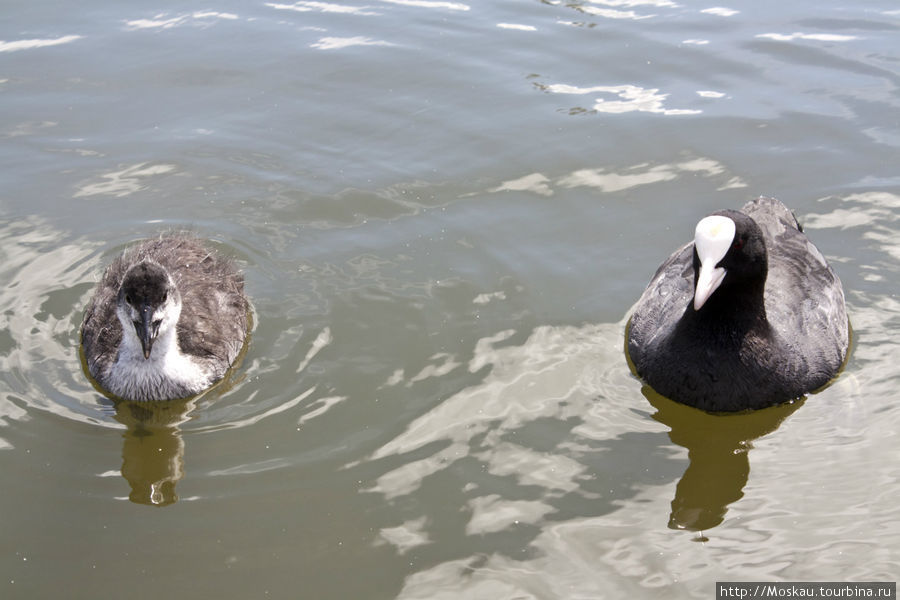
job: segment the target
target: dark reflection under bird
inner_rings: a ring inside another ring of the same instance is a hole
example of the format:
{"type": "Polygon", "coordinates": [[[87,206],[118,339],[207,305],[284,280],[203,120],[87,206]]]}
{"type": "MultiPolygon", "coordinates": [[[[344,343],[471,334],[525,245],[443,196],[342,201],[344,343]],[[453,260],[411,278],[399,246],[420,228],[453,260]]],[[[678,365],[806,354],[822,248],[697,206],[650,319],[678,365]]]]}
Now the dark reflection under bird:
{"type": "MultiPolygon", "coordinates": [[[[703,532],[707,532],[722,523],[730,506],[742,498],[751,472],[750,455],[754,441],[774,433],[784,421],[803,405],[803,400],[785,403],[762,410],[725,415],[705,413],[663,397],[645,385],[642,392],[657,412],[652,415],[653,419],[669,427],[669,439],[687,450],[689,463],[676,486],[669,521],[669,528],[703,532]]],[[[704,542],[707,537],[703,534],[696,539],[704,542]]]]}
{"type": "Polygon", "coordinates": [[[219,255],[192,233],[168,233],[129,248],[108,266],[86,310],[82,327],[82,344],[88,370],[102,388],[123,399],[138,401],[169,400],[197,395],[222,379],[241,351],[247,335],[249,305],[243,290],[243,276],[232,260],[219,255]]]}

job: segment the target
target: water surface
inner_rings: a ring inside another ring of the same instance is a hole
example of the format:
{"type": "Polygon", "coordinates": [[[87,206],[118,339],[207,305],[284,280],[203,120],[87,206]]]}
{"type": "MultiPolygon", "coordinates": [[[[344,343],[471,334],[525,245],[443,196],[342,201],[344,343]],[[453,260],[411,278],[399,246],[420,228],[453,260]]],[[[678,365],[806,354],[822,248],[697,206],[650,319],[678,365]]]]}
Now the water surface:
{"type": "Polygon", "coordinates": [[[894,2],[760,2],[729,7],[657,0],[571,2],[399,0],[249,3],[222,1],[211,4],[9,2],[0,29],[0,460],[5,475],[0,582],[3,597],[442,598],[712,598],[716,580],[889,580],[900,572],[897,443],[900,224],[898,10],[894,2]],[[834,385],[794,404],[747,415],[714,417],[657,397],[630,374],[623,352],[627,313],[661,260],[690,237],[699,217],[764,193],[790,205],[844,282],[854,333],[852,357],[834,385]],[[253,303],[255,324],[246,353],[227,381],[198,398],[155,406],[114,401],[93,386],[81,366],[78,331],[84,306],[105,265],[132,241],[172,228],[192,228],[240,262],[253,303]]]}

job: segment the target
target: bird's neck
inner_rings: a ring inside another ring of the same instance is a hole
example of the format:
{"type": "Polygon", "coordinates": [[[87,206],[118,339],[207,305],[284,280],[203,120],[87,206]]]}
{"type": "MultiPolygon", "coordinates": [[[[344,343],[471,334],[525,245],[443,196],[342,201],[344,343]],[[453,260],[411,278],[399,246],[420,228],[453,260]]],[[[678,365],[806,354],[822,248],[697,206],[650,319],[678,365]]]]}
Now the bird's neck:
{"type": "Polygon", "coordinates": [[[119,396],[142,400],[153,400],[186,397],[200,392],[210,384],[210,374],[204,365],[192,359],[181,351],[177,338],[177,329],[174,325],[161,331],[154,343],[149,358],[144,357],[140,342],[133,331],[124,331],[116,362],[111,366],[108,382],[110,391],[119,396]]]}
{"type": "Polygon", "coordinates": [[[715,292],[699,311],[694,310],[693,305],[689,304],[686,308],[682,320],[682,325],[692,329],[695,335],[701,330],[705,331],[707,336],[725,342],[733,341],[740,345],[745,336],[750,335],[765,338],[770,336],[771,330],[766,314],[763,291],[754,289],[727,290],[728,293],[719,294],[721,289],[715,292]]]}
{"type": "Polygon", "coordinates": [[[182,352],[179,346],[177,328],[178,312],[174,316],[170,314],[159,328],[159,332],[153,343],[149,357],[144,357],[142,345],[128,317],[119,313],[118,317],[122,327],[123,333],[119,348],[117,362],[121,366],[128,365],[132,368],[149,372],[154,371],[162,373],[180,374],[190,370],[191,361],[182,352]]]}

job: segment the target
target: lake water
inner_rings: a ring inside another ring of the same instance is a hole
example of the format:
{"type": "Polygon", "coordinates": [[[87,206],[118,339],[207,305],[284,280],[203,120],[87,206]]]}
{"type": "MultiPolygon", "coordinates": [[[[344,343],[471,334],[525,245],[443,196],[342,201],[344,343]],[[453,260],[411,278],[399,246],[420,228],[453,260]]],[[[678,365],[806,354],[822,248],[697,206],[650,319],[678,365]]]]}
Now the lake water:
{"type": "Polygon", "coordinates": [[[0,31],[0,462],[3,474],[0,594],[3,598],[247,598],[386,599],[713,598],[716,580],[896,580],[900,569],[900,361],[900,93],[900,8],[894,0],[705,3],[664,0],[371,0],[177,3],[5,0],[0,31]],[[714,417],[655,396],[630,374],[623,351],[627,313],[661,260],[691,236],[698,218],[764,193],[790,205],[844,282],[854,332],[852,357],[834,385],[795,404],[744,415],[714,417]],[[83,307],[106,263],[131,242],[167,229],[191,227],[241,263],[255,312],[251,343],[227,382],[197,399],[156,405],[116,404],[91,385],[78,354],[83,307]]]}

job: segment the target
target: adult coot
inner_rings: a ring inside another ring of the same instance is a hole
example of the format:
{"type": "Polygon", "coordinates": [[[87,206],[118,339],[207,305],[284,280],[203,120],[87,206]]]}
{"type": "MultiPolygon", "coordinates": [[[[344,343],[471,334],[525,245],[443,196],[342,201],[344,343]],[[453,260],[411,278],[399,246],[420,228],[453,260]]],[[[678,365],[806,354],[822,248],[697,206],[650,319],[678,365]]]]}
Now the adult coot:
{"type": "Polygon", "coordinates": [[[223,377],[240,352],[246,336],[248,303],[243,292],[243,277],[230,260],[220,257],[193,235],[177,233],[165,235],[139,244],[127,250],[108,266],[86,310],[82,328],[82,342],[88,369],[101,386],[116,396],[131,400],[164,400],[187,397],[201,392],[223,377]]]}
{"type": "Polygon", "coordinates": [[[722,210],[698,222],[694,240],[677,250],[659,268],[635,306],[628,332],[628,352],[638,375],[664,397],[708,411],[736,411],[761,408],[795,399],[828,383],[840,371],[849,347],[849,324],[840,280],[805,234],[789,209],[776,199],[763,197],[746,204],[740,211],[722,210]]]}

